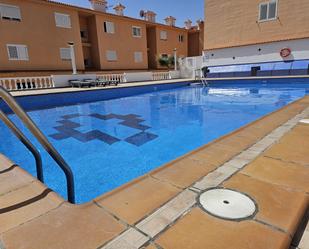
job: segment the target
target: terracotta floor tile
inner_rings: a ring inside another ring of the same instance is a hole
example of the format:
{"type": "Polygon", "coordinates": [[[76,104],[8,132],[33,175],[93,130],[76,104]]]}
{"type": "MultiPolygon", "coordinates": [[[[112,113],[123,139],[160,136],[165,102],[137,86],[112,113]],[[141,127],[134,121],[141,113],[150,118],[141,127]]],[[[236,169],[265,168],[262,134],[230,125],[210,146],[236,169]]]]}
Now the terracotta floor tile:
{"type": "Polygon", "coordinates": [[[106,208],[118,217],[130,224],[134,224],[135,223],[161,206],[173,197],[177,195],[181,190],[181,189],[175,187],[168,183],[157,180],[151,177],[147,176],[133,183],[102,197],[97,198],[95,201],[100,205],[106,208]]]}
{"type": "Polygon", "coordinates": [[[195,208],[180,220],[173,226],[159,237],[156,242],[165,249],[284,249],[288,248],[290,241],[289,237],[285,234],[253,221],[232,222],[219,219],[211,216],[202,211],[198,208],[195,208]]]}
{"type": "Polygon", "coordinates": [[[260,157],[247,166],[241,173],[254,177],[254,178],[269,182],[270,183],[276,184],[288,187],[292,189],[299,190],[305,192],[309,192],[309,169],[307,166],[303,166],[299,164],[289,163],[274,159],[264,157],[260,157]]]}
{"type": "Polygon", "coordinates": [[[119,234],[124,230],[124,226],[117,221],[112,217],[104,212],[101,208],[93,204],[89,204],[82,206],[73,206],[69,204],[64,204],[55,210],[50,212],[46,215],[40,217],[17,228],[11,230],[3,234],[2,239],[6,249],[43,249],[66,249],[70,248],[79,249],[92,249],[97,248],[113,238],[119,234]]]}
{"type": "Polygon", "coordinates": [[[155,245],[151,244],[148,245],[148,246],[140,248],[143,249],[158,249],[155,245]]]}
{"type": "Polygon", "coordinates": [[[246,148],[248,147],[247,143],[246,143],[240,140],[242,139],[235,138],[234,140],[227,139],[229,140],[225,142],[223,141],[219,141],[218,143],[197,151],[188,156],[189,159],[197,160],[201,162],[202,163],[206,163],[211,164],[215,166],[219,166],[223,164],[227,161],[234,157],[236,155],[240,153],[246,148]]]}
{"type": "Polygon", "coordinates": [[[9,168],[14,165],[14,163],[6,157],[0,153],[0,172],[9,168]]]}
{"type": "Polygon", "coordinates": [[[11,170],[4,173],[0,174],[0,183],[1,181],[0,188],[0,195],[1,195],[19,188],[28,184],[34,181],[35,179],[22,169],[18,167],[16,167],[11,170]]]}
{"type": "Polygon", "coordinates": [[[54,193],[52,192],[47,192],[44,195],[44,191],[46,191],[46,187],[41,184],[41,183],[37,181],[16,190],[0,196],[0,210],[6,208],[11,207],[15,205],[20,205],[24,202],[31,199],[36,197],[40,197],[39,199],[28,205],[18,208],[16,208],[11,211],[3,213],[0,213],[0,233],[1,233],[19,225],[39,216],[59,206],[64,200],[54,193]],[[39,196],[42,195],[42,197],[39,196]]]}
{"type": "Polygon", "coordinates": [[[245,193],[255,200],[258,206],[258,212],[255,217],[259,220],[275,226],[287,231],[293,236],[298,225],[304,214],[308,204],[308,196],[301,192],[296,192],[265,182],[256,179],[251,177],[240,174],[237,174],[224,183],[224,187],[237,190],[241,192],[245,193]]]}
{"type": "Polygon", "coordinates": [[[199,161],[186,158],[174,162],[159,170],[152,174],[156,178],[162,180],[167,181],[175,185],[180,187],[185,188],[191,185],[198,180],[216,168],[217,167],[213,165],[208,163],[203,163],[199,161]]]}
{"type": "Polygon", "coordinates": [[[304,165],[309,165],[309,156],[308,149],[307,145],[308,143],[306,139],[302,140],[302,141],[298,139],[291,139],[283,138],[280,142],[274,145],[263,154],[266,156],[271,157],[276,159],[280,159],[287,162],[293,162],[298,163],[304,165]]]}

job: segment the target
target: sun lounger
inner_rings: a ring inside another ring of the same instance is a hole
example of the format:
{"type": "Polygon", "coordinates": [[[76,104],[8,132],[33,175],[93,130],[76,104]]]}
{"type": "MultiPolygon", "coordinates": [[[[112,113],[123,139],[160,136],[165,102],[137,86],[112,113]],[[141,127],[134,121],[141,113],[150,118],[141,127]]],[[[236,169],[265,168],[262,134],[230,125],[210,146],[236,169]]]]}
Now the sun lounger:
{"type": "Polygon", "coordinates": [[[69,80],[70,85],[73,87],[78,87],[80,88],[85,86],[89,87],[94,86],[96,85],[94,80],[89,79],[86,79],[82,80],[69,80]]]}
{"type": "Polygon", "coordinates": [[[96,80],[96,84],[99,86],[105,86],[109,83],[107,81],[101,78],[102,79],[98,78],[96,80]]]}

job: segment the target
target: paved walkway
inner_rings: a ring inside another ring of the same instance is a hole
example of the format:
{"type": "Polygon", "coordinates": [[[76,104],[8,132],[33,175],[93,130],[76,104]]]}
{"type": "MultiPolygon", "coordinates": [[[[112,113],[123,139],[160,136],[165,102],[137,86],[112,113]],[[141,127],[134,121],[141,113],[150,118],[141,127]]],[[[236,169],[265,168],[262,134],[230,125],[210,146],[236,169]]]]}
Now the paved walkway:
{"type": "Polygon", "coordinates": [[[291,244],[301,249],[308,249],[308,225],[300,243],[296,240],[292,241],[301,223],[306,221],[304,215],[308,209],[309,177],[309,125],[298,123],[302,118],[309,118],[309,95],[302,99],[212,142],[133,181],[84,205],[79,206],[68,204],[4,156],[0,156],[0,244],[7,249],[78,248],[84,249],[105,248],[131,249],[135,248],[160,249],[224,249],[288,249],[291,244]],[[214,187],[233,189],[249,195],[257,203],[258,211],[251,219],[236,222],[220,219],[212,216],[201,209],[197,197],[205,190],[214,187]]]}

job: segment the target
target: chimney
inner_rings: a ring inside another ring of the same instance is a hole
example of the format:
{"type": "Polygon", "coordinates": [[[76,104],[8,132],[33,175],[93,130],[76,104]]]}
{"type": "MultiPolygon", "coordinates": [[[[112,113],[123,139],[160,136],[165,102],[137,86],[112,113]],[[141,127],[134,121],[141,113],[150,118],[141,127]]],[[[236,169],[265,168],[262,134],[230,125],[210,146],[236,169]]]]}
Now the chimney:
{"type": "Polygon", "coordinates": [[[192,28],[192,21],[189,19],[185,21],[185,28],[188,29],[188,30],[192,28]]]}
{"type": "Polygon", "coordinates": [[[155,23],[156,21],[156,13],[155,13],[151,11],[146,11],[144,14],[144,16],[145,20],[151,22],[155,23]]]}
{"type": "Polygon", "coordinates": [[[114,8],[115,11],[117,15],[122,16],[124,15],[124,10],[126,7],[119,3],[120,4],[117,4],[114,8]]]}
{"type": "Polygon", "coordinates": [[[197,22],[198,30],[202,30],[204,27],[204,21],[201,19],[197,20],[197,22]]]}
{"type": "Polygon", "coordinates": [[[105,12],[106,12],[107,8],[107,1],[103,0],[89,0],[91,4],[91,8],[96,11],[105,12]]]}
{"type": "Polygon", "coordinates": [[[171,16],[168,17],[164,19],[166,23],[166,25],[171,26],[175,26],[176,18],[175,18],[171,16]]]}

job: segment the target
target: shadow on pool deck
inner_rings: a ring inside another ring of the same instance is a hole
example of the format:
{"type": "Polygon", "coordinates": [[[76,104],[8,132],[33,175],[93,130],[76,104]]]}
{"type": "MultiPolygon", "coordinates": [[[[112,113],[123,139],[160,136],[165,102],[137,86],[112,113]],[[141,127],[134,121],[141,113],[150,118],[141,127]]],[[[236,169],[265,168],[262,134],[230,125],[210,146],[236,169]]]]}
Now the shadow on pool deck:
{"type": "Polygon", "coordinates": [[[308,207],[309,177],[309,125],[296,123],[303,117],[309,117],[309,95],[302,99],[214,141],[131,182],[86,204],[80,206],[68,204],[61,198],[5,157],[0,154],[0,241],[6,249],[15,248],[35,249],[50,248],[80,248],[84,249],[105,248],[144,248],[193,249],[203,248],[220,249],[224,248],[241,249],[277,249],[289,248],[293,237],[308,207]],[[197,202],[198,193],[215,186],[238,190],[252,197],[257,203],[258,211],[252,219],[235,222],[216,218],[202,211],[197,202]]]}

